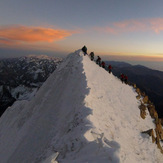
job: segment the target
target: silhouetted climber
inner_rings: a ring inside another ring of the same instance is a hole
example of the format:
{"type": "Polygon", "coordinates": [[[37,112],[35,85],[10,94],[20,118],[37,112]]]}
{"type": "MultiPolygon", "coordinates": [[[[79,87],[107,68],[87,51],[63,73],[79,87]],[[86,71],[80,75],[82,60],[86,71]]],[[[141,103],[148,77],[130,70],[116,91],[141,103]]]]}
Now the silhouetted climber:
{"type": "Polygon", "coordinates": [[[105,62],[103,60],[101,64],[102,68],[105,68],[105,62]]]}
{"type": "Polygon", "coordinates": [[[127,85],[128,83],[128,76],[126,75],[124,75],[124,81],[127,85]]]}
{"type": "Polygon", "coordinates": [[[121,73],[120,78],[123,84],[124,80],[124,75],[125,74],[121,73]]]}
{"type": "Polygon", "coordinates": [[[112,70],[112,66],[110,64],[108,67],[108,71],[110,74],[112,70]]]}
{"type": "Polygon", "coordinates": [[[98,55],[97,58],[96,62],[100,67],[101,65],[101,59],[98,55]]]}
{"type": "Polygon", "coordinates": [[[87,47],[85,45],[82,49],[82,50],[84,53],[85,56],[87,53],[87,47]]]}
{"type": "Polygon", "coordinates": [[[91,52],[90,55],[92,62],[94,59],[94,52],[91,52]]]}

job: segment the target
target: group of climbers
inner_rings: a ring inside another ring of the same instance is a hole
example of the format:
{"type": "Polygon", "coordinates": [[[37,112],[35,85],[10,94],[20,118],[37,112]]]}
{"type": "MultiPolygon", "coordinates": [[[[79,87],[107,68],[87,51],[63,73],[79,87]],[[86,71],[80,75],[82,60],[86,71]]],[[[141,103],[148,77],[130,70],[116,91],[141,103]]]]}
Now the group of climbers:
{"type": "MultiPolygon", "coordinates": [[[[96,63],[97,64],[101,67],[105,69],[106,69],[110,74],[112,70],[112,66],[110,65],[106,68],[105,62],[103,61],[101,61],[101,57],[97,56],[96,63]]],[[[87,47],[85,46],[81,49],[83,52],[85,56],[87,54],[88,56],[87,51],[87,47]]],[[[91,61],[94,61],[94,52],[91,52],[89,56],[90,56],[91,61]]]]}
{"type": "MultiPolygon", "coordinates": [[[[113,67],[110,65],[109,64],[107,68],[104,61],[101,61],[101,57],[97,56],[96,63],[97,64],[101,67],[108,71],[110,74],[112,71],[113,67]]],[[[120,78],[122,82],[123,84],[123,82],[127,84],[128,83],[128,79],[127,75],[126,75],[122,73],[121,72],[120,78]]],[[[85,56],[87,54],[88,56],[87,51],[87,47],[85,46],[81,49],[83,52],[85,56]]],[[[90,56],[91,61],[94,61],[94,52],[91,52],[89,56],[90,56]]]]}
{"type": "Polygon", "coordinates": [[[112,70],[112,66],[110,64],[107,68],[104,61],[101,61],[101,59],[98,55],[97,57],[96,64],[97,64],[101,67],[105,69],[106,69],[110,74],[112,70]]]}
{"type": "Polygon", "coordinates": [[[124,81],[127,85],[128,81],[128,76],[122,73],[120,74],[120,78],[123,84],[124,81]]]}

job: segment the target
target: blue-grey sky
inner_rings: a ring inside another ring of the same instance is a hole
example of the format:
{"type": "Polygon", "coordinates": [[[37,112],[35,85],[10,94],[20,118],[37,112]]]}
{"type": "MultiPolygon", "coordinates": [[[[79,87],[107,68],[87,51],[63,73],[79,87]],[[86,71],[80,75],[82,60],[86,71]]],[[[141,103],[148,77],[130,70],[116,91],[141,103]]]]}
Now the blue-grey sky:
{"type": "Polygon", "coordinates": [[[19,55],[19,56],[34,53],[38,54],[61,55],[65,55],[75,50],[80,48],[85,44],[88,48],[88,52],[93,51],[98,54],[112,57],[114,59],[138,60],[163,61],[163,1],[161,0],[92,0],[17,0],[0,0],[0,57],[14,56],[19,55]]]}

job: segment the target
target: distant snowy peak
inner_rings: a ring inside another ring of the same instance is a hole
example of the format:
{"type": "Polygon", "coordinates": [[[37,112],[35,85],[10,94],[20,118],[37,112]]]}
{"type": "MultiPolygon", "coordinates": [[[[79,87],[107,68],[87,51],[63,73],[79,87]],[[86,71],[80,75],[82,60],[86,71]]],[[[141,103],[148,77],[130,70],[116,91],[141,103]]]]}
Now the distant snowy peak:
{"type": "Polygon", "coordinates": [[[20,57],[19,60],[52,60],[57,62],[62,61],[62,58],[55,57],[51,57],[46,55],[38,55],[30,54],[32,55],[23,56],[25,57],[20,57]]]}
{"type": "Polygon", "coordinates": [[[0,69],[1,69],[0,73],[1,77],[0,81],[0,85],[6,84],[12,86],[17,86],[21,84],[30,85],[33,83],[44,82],[47,78],[57,67],[62,61],[62,59],[61,58],[57,58],[45,56],[43,55],[39,56],[33,55],[29,55],[31,56],[17,58],[1,60],[0,69]],[[6,75],[8,75],[8,78],[6,78],[6,75]]]}
{"type": "Polygon", "coordinates": [[[46,55],[36,55],[32,54],[25,57],[30,58],[34,58],[45,59],[49,59],[53,58],[54,60],[54,57],[50,57],[46,55]]]}

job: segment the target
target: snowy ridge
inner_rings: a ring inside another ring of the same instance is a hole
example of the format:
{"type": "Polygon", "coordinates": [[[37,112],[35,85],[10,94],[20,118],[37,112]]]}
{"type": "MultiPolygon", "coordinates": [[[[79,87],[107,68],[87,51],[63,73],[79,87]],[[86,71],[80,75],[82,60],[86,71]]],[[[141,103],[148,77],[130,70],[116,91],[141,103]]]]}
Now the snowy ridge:
{"type": "Polygon", "coordinates": [[[48,79],[39,90],[34,98],[30,101],[25,101],[17,102],[3,114],[0,120],[0,159],[2,163],[37,163],[41,162],[46,163],[97,163],[120,162],[127,163],[136,162],[161,163],[163,156],[155,144],[152,144],[151,138],[147,135],[142,135],[141,132],[155,127],[148,113],[145,120],[140,118],[139,102],[136,98],[136,94],[130,86],[122,84],[118,79],[111,74],[107,73],[104,69],[98,66],[93,62],[79,50],[74,53],[70,54],[52,75],[48,79]]]}

